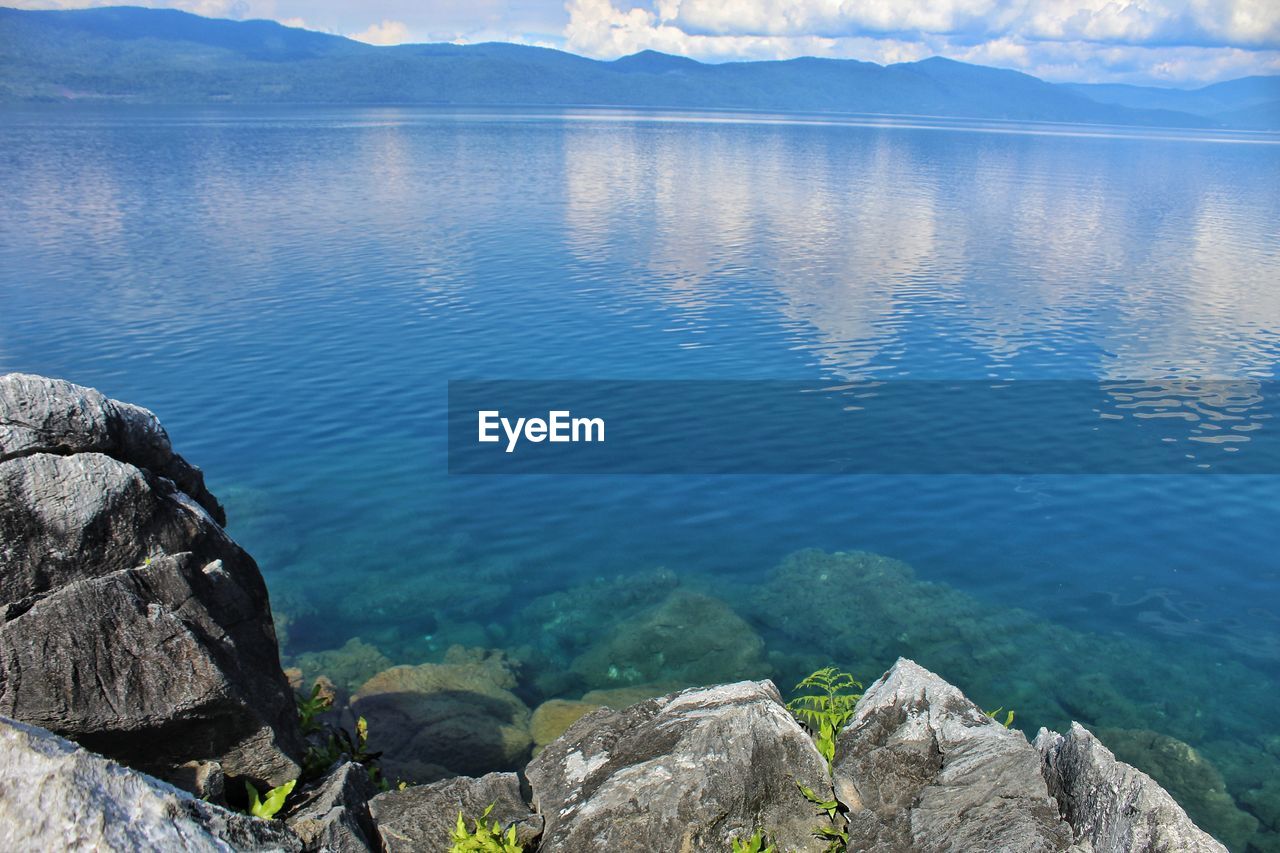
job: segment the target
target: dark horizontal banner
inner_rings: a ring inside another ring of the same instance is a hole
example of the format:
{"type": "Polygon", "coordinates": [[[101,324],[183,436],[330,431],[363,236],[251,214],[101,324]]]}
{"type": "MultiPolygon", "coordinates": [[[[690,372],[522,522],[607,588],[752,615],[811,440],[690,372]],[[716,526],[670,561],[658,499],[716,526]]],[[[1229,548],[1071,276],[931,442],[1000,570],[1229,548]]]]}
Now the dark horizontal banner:
{"type": "Polygon", "coordinates": [[[1181,381],[870,381],[836,384],[788,381],[566,381],[462,380],[449,382],[449,472],[459,474],[1280,474],[1280,441],[1276,382],[1243,380],[1181,381]]]}

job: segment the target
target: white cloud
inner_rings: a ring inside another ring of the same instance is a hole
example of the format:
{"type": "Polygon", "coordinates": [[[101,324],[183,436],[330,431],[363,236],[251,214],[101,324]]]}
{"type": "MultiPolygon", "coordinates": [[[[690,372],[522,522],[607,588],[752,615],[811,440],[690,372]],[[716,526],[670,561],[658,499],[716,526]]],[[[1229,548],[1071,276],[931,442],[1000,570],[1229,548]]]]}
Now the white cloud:
{"type": "Polygon", "coordinates": [[[614,58],[647,48],[712,61],[733,58],[847,57],[884,63],[907,61],[935,55],[1012,68],[1056,80],[1106,80],[1171,84],[1208,81],[1247,74],[1280,73],[1280,3],[1275,0],[940,0],[865,0],[855,3],[832,0],[658,0],[654,6],[614,5],[620,0],[569,0],[566,45],[570,50],[601,58],[614,58]]]}
{"type": "Polygon", "coordinates": [[[374,45],[393,45],[406,43],[411,41],[408,27],[404,22],[398,21],[385,20],[370,26],[361,32],[348,34],[348,38],[374,45]]]}

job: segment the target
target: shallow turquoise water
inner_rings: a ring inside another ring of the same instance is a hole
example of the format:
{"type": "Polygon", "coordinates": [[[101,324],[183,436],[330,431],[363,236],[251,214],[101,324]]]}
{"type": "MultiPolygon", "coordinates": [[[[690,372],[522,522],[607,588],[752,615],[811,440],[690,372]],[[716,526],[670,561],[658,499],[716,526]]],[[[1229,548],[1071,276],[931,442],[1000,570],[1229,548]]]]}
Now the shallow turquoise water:
{"type": "MultiPolygon", "coordinates": [[[[772,674],[782,683],[830,659],[872,679],[896,653],[917,656],[989,706],[1015,706],[1026,728],[1077,718],[1097,727],[1155,730],[1193,744],[1219,769],[1240,813],[1213,813],[1236,848],[1274,849],[1279,828],[1280,733],[1272,709],[1280,688],[1280,479],[1274,476],[448,477],[444,467],[445,382],[455,378],[778,379],[1276,379],[1280,342],[1280,137],[724,114],[387,110],[8,110],[0,116],[0,367],[66,377],[153,409],[228,506],[231,532],[259,559],[287,628],[286,655],[335,648],[357,635],[400,664],[439,659],[451,643],[504,649],[525,662],[520,693],[529,704],[602,686],[575,666],[618,622],[664,599],[672,578],[724,601],[745,623],[709,622],[764,638],[760,671],[735,672],[725,658],[657,674],[671,679],[772,674]],[[839,565],[790,587],[776,567],[804,548],[870,552],[910,563],[916,573],[841,587],[839,565]]],[[[666,680],[622,665],[614,682],[666,680]]],[[[1035,434],[1039,411],[1023,411],[1015,425],[1035,434]]]]}

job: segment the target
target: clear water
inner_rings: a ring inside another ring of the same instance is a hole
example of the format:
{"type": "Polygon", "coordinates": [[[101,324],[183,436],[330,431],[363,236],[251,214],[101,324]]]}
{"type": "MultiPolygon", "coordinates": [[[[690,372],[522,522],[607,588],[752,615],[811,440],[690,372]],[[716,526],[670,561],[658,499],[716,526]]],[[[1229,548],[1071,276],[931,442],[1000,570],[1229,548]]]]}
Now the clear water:
{"type": "MultiPolygon", "coordinates": [[[[722,599],[767,649],[751,673],[709,660],[698,678],[774,675],[782,685],[830,660],[872,679],[898,654],[914,655],[989,706],[1014,707],[1027,730],[1077,719],[1099,728],[1153,730],[1191,744],[1225,779],[1227,797],[1201,768],[1143,759],[1232,848],[1280,849],[1280,725],[1280,479],[1275,476],[463,477],[445,475],[445,389],[448,378],[785,379],[916,378],[1277,378],[1280,331],[1280,136],[873,119],[607,111],[7,110],[0,117],[0,368],[62,376],[152,408],[229,507],[230,530],[259,560],[287,629],[286,657],[337,647],[357,635],[399,664],[441,659],[449,644],[505,649],[524,664],[519,692],[528,704],[601,686],[572,663],[677,584],[722,599]],[[886,555],[888,575],[785,557],[808,548],[886,555]],[[576,634],[560,633],[568,606],[576,634]]],[[[617,684],[694,678],[673,665],[672,672],[615,671],[617,684]]],[[[1037,410],[1017,414],[1035,432],[1037,410]]]]}

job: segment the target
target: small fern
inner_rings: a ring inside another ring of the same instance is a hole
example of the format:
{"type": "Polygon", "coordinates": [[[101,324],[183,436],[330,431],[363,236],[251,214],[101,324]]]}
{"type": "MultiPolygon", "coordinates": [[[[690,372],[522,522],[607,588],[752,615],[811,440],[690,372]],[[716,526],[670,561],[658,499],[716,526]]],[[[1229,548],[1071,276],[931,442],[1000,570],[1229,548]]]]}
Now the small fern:
{"type": "Polygon", "coordinates": [[[855,705],[861,697],[861,693],[853,692],[855,688],[861,690],[863,685],[850,674],[839,670],[832,665],[818,670],[797,684],[795,690],[809,692],[798,696],[787,703],[787,707],[813,735],[818,749],[830,766],[834,760],[835,744],[839,733],[853,715],[855,705]]]}

